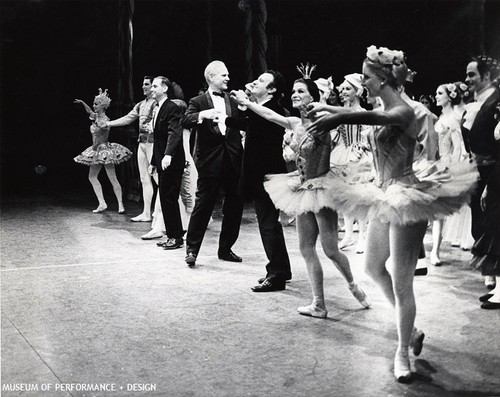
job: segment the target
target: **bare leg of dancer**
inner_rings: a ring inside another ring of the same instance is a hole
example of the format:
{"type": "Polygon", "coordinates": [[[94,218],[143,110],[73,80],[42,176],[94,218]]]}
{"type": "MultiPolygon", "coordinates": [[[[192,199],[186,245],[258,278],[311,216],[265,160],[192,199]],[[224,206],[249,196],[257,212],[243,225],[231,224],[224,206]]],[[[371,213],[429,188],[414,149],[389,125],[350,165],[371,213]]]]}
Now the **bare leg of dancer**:
{"type": "Polygon", "coordinates": [[[108,177],[112,185],[118,204],[118,211],[119,213],[123,213],[125,212],[122,199],[122,191],[121,186],[117,178],[114,164],[105,164],[105,169],[108,177]]]}
{"type": "Polygon", "coordinates": [[[354,245],[355,241],[354,240],[354,233],[353,229],[354,219],[344,214],[344,228],[345,232],[344,237],[340,242],[338,245],[341,250],[350,246],[354,245]]]}
{"type": "Polygon", "coordinates": [[[88,178],[92,186],[99,203],[97,208],[92,212],[97,213],[106,210],[107,206],[104,197],[101,184],[98,179],[99,172],[102,168],[102,165],[91,165],[89,168],[89,174],[88,178]]]}
{"type": "Polygon", "coordinates": [[[441,219],[433,221],[432,232],[433,243],[432,250],[430,254],[430,264],[437,266],[441,265],[441,260],[439,257],[440,248],[442,240],[442,233],[444,220],[441,219]]]}
{"type": "Polygon", "coordinates": [[[335,211],[325,208],[316,213],[316,219],[319,226],[319,233],[323,249],[326,255],[334,264],[346,281],[351,292],[354,296],[365,308],[369,308],[371,305],[369,299],[365,293],[357,284],[354,280],[351,270],[348,258],[339,250],[338,243],[338,232],[337,228],[338,222],[338,215],[335,211]]]}
{"type": "Polygon", "coordinates": [[[376,220],[370,221],[367,246],[367,257],[366,269],[368,273],[379,285],[391,304],[395,306],[397,333],[398,331],[398,346],[394,361],[394,373],[398,381],[405,382],[410,381],[411,373],[408,351],[410,345],[417,356],[420,352],[423,338],[423,333],[414,329],[414,323],[416,311],[413,284],[414,273],[422,240],[426,229],[426,222],[406,226],[383,224],[376,220]],[[390,252],[392,256],[391,273],[388,272],[385,263],[389,257],[390,252]],[[414,346],[418,342],[419,346],[414,346]]]}

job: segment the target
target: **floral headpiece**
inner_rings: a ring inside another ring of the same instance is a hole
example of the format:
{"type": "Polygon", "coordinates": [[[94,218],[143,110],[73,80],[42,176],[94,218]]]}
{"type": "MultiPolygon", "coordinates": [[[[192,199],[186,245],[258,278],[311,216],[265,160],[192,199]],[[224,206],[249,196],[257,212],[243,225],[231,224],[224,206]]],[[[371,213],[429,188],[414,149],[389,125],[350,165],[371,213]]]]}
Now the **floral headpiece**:
{"type": "Polygon", "coordinates": [[[384,65],[401,65],[405,60],[405,54],[401,51],[395,50],[391,50],[385,47],[377,47],[373,45],[369,47],[368,46],[366,56],[370,61],[384,65]]]}
{"type": "Polygon", "coordinates": [[[445,85],[449,97],[453,99],[457,97],[458,94],[456,85],[452,83],[449,83],[445,85]]]}
{"type": "Polygon", "coordinates": [[[318,88],[323,90],[324,91],[329,91],[329,92],[333,91],[334,87],[334,84],[332,80],[332,78],[331,76],[327,78],[329,79],[321,78],[320,78],[314,81],[318,87],[318,88]]]}
{"type": "Polygon", "coordinates": [[[311,79],[312,72],[316,69],[316,65],[310,65],[308,61],[305,66],[301,63],[298,67],[297,65],[297,70],[301,73],[304,79],[311,79]]]}
{"type": "Polygon", "coordinates": [[[100,93],[94,98],[94,102],[97,102],[101,104],[106,108],[109,107],[111,100],[109,97],[107,91],[109,90],[105,89],[103,92],[102,88],[99,88],[98,92],[100,93]]]}

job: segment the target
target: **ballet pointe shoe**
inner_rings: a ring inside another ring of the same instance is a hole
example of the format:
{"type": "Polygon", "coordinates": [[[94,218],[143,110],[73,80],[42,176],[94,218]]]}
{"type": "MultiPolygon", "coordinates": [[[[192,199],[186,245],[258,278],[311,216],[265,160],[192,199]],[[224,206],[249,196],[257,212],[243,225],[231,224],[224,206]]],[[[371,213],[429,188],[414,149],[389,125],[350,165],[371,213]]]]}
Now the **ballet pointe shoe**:
{"type": "Polygon", "coordinates": [[[344,238],[343,241],[342,239],[338,245],[339,250],[342,250],[355,244],[354,240],[350,238],[344,238]]]}
{"type": "Polygon", "coordinates": [[[327,316],[327,310],[318,306],[313,302],[313,303],[307,306],[298,307],[297,310],[299,314],[312,317],[322,318],[326,318],[327,316]]]}
{"type": "Polygon", "coordinates": [[[396,353],[394,360],[394,373],[396,380],[400,383],[408,383],[411,379],[412,374],[411,371],[410,362],[409,358],[408,353],[404,354],[398,350],[396,353]]]}
{"type": "Polygon", "coordinates": [[[105,211],[107,208],[107,204],[105,203],[101,204],[99,204],[99,205],[96,209],[91,212],[95,213],[99,213],[105,211]]]}
{"type": "Polygon", "coordinates": [[[364,291],[356,284],[353,287],[349,286],[349,289],[353,295],[363,307],[367,309],[370,308],[371,304],[370,300],[364,291]]]}
{"type": "Polygon", "coordinates": [[[131,220],[133,222],[151,222],[152,220],[151,216],[149,216],[146,214],[143,213],[135,217],[132,217],[131,220]]]}
{"type": "Polygon", "coordinates": [[[437,253],[433,251],[431,251],[430,256],[430,261],[431,265],[437,266],[441,266],[442,262],[437,253]]]}

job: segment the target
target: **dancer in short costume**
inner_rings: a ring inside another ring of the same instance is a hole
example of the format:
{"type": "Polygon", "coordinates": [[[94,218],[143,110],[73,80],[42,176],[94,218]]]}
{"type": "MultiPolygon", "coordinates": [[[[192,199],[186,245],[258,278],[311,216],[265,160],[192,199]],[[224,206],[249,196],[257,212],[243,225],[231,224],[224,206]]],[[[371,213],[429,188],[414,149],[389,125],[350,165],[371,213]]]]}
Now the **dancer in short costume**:
{"type": "Polygon", "coordinates": [[[291,97],[293,106],[300,111],[301,117],[288,117],[282,116],[268,108],[252,102],[246,97],[243,91],[233,91],[232,96],[241,105],[247,106],[254,112],[267,119],[293,131],[296,144],[292,145],[298,152],[296,159],[297,170],[291,173],[271,175],[264,186],[277,208],[296,217],[300,250],[306,264],[311,284],[313,296],[312,304],[298,308],[299,314],[321,318],[325,318],[327,314],[324,296],[323,279],[323,270],[316,251],[316,243],[319,236],[325,254],[334,264],[345,279],[352,294],[366,309],[371,305],[367,296],[354,280],[347,257],[338,250],[337,215],[328,190],[335,187],[335,181],[329,170],[329,163],[331,138],[329,131],[312,134],[305,133],[304,129],[310,122],[305,116],[305,107],[314,100],[319,101],[319,91],[314,82],[309,78],[308,67],[300,69],[306,77],[295,81],[291,97]]]}
{"type": "MultiPolygon", "coordinates": [[[[313,135],[341,124],[365,124],[377,126],[369,135],[376,174],[374,183],[365,184],[361,194],[338,210],[368,219],[369,221],[365,261],[365,270],[380,287],[388,300],[395,308],[398,344],[394,360],[394,375],[399,382],[408,382],[411,378],[409,351],[410,346],[416,356],[422,351],[424,333],[414,327],[416,308],[413,287],[414,272],[428,221],[448,215],[460,209],[463,204],[467,203],[472,192],[478,175],[474,164],[459,164],[448,167],[438,162],[421,169],[417,177],[412,167],[417,134],[415,112],[402,98],[398,89],[406,80],[408,70],[403,52],[370,46],[363,64],[363,85],[367,90],[369,96],[380,96],[384,105],[384,110],[353,112],[345,108],[330,108],[331,114],[319,118],[306,130],[313,135]]],[[[307,116],[312,117],[319,110],[325,110],[323,106],[312,105],[307,116]]],[[[337,193],[333,191],[332,200],[336,200],[337,193]]],[[[358,193],[358,189],[352,189],[351,193],[358,193]]]]}
{"type": "Polygon", "coordinates": [[[107,206],[98,176],[103,166],[112,185],[118,204],[118,213],[125,213],[122,196],[122,190],[119,182],[116,176],[115,165],[126,161],[132,156],[132,152],[123,145],[108,142],[110,127],[106,125],[109,119],[105,113],[111,102],[106,90],[99,89],[99,94],[95,97],[92,110],[86,103],[79,99],[75,99],[73,103],[80,103],[89,115],[89,118],[92,122],[90,128],[93,144],[73,159],[74,161],[89,166],[89,180],[97,197],[99,203],[97,208],[92,212],[97,213],[106,210],[107,206]]]}

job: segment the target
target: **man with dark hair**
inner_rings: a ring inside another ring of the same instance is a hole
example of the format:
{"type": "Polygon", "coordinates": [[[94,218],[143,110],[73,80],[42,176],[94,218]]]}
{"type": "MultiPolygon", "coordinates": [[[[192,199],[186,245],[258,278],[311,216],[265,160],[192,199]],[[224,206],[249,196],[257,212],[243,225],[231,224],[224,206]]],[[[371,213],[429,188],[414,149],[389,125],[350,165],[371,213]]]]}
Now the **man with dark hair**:
{"type": "MultiPolygon", "coordinates": [[[[154,138],[150,125],[152,119],[153,111],[156,101],[152,98],[151,85],[153,80],[153,76],[144,76],[143,81],[142,88],[145,99],[135,105],[131,111],[126,115],[118,119],[110,121],[106,124],[110,127],[116,127],[128,125],[139,119],[139,129],[137,159],[139,172],[142,188],[144,206],[141,214],[130,219],[134,222],[147,222],[151,221],[151,205],[153,194],[153,187],[151,177],[148,172],[152,155],[154,138]]],[[[158,238],[162,237],[162,233],[154,232],[150,232],[142,237],[145,239],[158,238]]]]}
{"type": "MultiPolygon", "coordinates": [[[[251,111],[246,111],[245,118],[227,117],[225,122],[228,127],[246,131],[245,146],[243,157],[242,180],[241,186],[244,196],[253,199],[261,237],[265,252],[269,262],[266,266],[267,273],[265,277],[259,280],[259,284],[251,288],[255,292],[265,292],[281,290],[285,289],[286,281],[291,279],[290,262],[285,243],[282,227],[279,221],[279,213],[263,186],[265,174],[274,174],[288,172],[282,154],[282,144],[285,131],[282,127],[265,119],[251,111]]],[[[285,85],[283,76],[277,71],[267,70],[248,86],[249,92],[254,101],[267,107],[284,116],[286,110],[279,104],[285,85]]]]}
{"type": "MultiPolygon", "coordinates": [[[[181,109],[168,98],[168,90],[172,83],[165,77],[159,76],[152,81],[152,98],[159,104],[155,107],[152,124],[154,133],[153,154],[150,167],[156,167],[159,179],[159,187],[158,191],[168,240],[163,244],[163,249],[175,249],[183,247],[183,230],[178,201],[185,162],[185,156],[183,148],[183,130],[180,123],[182,113],[181,109]]],[[[152,174],[154,169],[149,169],[152,174]]]]}
{"type": "Polygon", "coordinates": [[[497,61],[487,56],[473,57],[467,66],[465,83],[469,86],[469,91],[474,93],[475,101],[466,105],[462,123],[462,132],[466,149],[477,164],[480,177],[477,189],[471,199],[472,223],[472,236],[476,241],[484,232],[482,225],[484,217],[480,204],[481,195],[494,167],[497,155],[495,141],[493,132],[497,123],[495,116],[496,107],[500,100],[498,89],[491,83],[499,74],[499,66],[497,61]]]}

